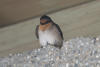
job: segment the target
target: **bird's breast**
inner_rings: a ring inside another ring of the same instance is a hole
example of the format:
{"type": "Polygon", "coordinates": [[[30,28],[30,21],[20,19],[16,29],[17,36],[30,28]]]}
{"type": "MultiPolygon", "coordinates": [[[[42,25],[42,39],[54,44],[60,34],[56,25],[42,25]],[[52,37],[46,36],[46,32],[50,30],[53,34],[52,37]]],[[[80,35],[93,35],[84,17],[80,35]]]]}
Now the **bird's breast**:
{"type": "Polygon", "coordinates": [[[57,42],[58,42],[62,41],[61,36],[60,36],[58,31],[53,25],[53,27],[44,31],[41,31],[40,29],[39,34],[39,39],[40,43],[44,45],[45,44],[46,46],[47,43],[54,44],[57,42]]]}
{"type": "Polygon", "coordinates": [[[46,42],[53,44],[55,43],[53,42],[57,39],[56,38],[52,32],[48,31],[39,31],[39,36],[40,40],[39,38],[41,44],[43,44],[43,45],[48,43],[46,42]]]}

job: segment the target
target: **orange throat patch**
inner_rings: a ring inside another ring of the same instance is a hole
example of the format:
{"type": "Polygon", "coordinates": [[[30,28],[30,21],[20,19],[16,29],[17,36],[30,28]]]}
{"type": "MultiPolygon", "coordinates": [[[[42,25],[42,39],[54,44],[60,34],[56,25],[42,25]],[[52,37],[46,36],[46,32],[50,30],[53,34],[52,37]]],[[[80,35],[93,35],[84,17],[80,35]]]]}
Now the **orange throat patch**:
{"type": "Polygon", "coordinates": [[[39,25],[39,30],[44,31],[49,28],[50,28],[52,24],[50,23],[43,25],[39,25]]]}

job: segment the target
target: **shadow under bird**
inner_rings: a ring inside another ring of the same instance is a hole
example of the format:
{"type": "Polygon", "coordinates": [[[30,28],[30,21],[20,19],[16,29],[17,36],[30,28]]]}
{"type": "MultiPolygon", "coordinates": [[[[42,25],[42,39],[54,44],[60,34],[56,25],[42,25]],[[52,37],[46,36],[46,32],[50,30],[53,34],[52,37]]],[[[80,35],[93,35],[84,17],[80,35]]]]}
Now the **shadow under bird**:
{"type": "Polygon", "coordinates": [[[36,30],[36,34],[37,40],[38,38],[41,46],[42,47],[47,45],[51,45],[54,46],[58,48],[61,48],[63,44],[63,38],[64,40],[63,35],[63,34],[58,24],[54,23],[50,17],[46,15],[42,15],[44,16],[41,16],[40,20],[40,24],[38,26],[37,24],[36,30]]]}

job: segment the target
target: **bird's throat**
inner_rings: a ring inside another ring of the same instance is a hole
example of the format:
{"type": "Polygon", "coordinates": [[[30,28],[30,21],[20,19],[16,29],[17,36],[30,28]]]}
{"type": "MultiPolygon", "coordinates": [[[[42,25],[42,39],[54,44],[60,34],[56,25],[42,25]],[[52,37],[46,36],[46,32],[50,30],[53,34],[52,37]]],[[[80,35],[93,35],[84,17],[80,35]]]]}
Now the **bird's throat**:
{"type": "Polygon", "coordinates": [[[41,25],[39,26],[39,30],[44,31],[51,27],[51,23],[47,23],[49,24],[41,25]]]}

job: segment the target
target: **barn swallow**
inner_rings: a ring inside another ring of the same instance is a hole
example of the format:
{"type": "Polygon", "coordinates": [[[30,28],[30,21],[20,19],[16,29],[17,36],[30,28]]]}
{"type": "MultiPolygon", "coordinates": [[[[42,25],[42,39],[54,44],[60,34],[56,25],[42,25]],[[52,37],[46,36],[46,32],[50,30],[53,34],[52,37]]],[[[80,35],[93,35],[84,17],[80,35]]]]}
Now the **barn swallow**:
{"type": "Polygon", "coordinates": [[[40,20],[40,24],[38,26],[37,24],[36,30],[36,34],[37,40],[38,38],[41,45],[41,47],[48,45],[52,45],[56,47],[61,48],[63,43],[63,38],[64,40],[63,35],[63,34],[58,24],[54,23],[50,17],[46,15],[42,15],[44,16],[41,16],[40,20]]]}

